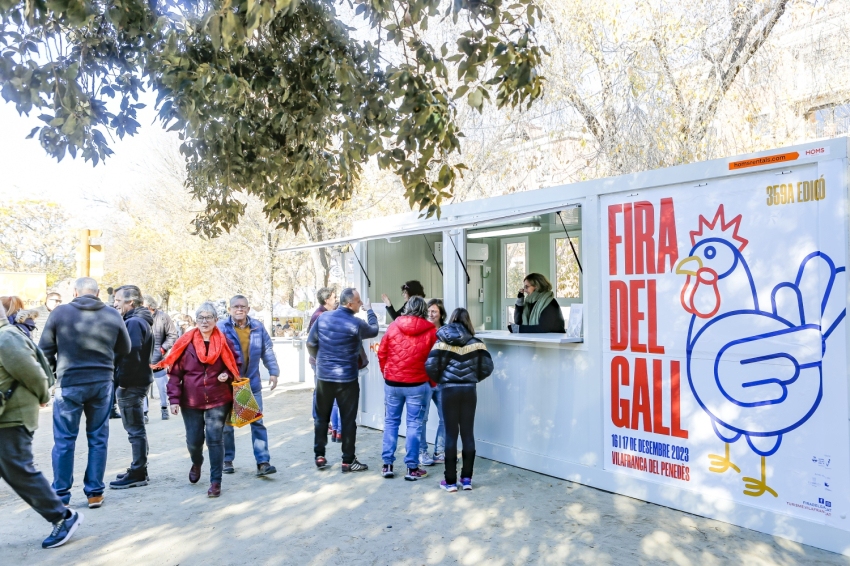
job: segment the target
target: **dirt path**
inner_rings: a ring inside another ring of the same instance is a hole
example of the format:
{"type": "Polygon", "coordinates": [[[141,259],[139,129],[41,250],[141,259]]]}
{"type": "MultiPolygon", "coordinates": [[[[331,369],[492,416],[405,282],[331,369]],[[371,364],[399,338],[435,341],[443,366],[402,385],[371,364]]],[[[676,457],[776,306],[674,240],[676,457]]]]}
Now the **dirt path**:
{"type": "MultiPolygon", "coordinates": [[[[255,478],[248,430],[237,431],[236,474],[224,477],[222,498],[207,499],[207,467],[199,485],[188,484],[189,463],[181,418],[161,421],[156,414],[149,426],[151,485],[119,492],[107,490],[105,505],[99,510],[87,510],[81,484],[86,452],[84,433],[78,445],[72,506],[84,510],[85,523],[67,546],[47,552],[39,547],[50,527],[4,484],[0,482],[0,564],[154,564],[159,565],[334,564],[339,563],[384,565],[572,563],[609,564],[850,564],[844,557],[740,528],[481,459],[476,462],[475,491],[447,494],[438,489],[442,466],[429,467],[430,477],[414,482],[379,477],[381,432],[361,427],[358,432],[358,457],[372,468],[366,473],[341,475],[339,465],[339,444],[331,444],[328,455],[334,467],[320,472],[312,465],[312,430],[310,412],[312,390],[265,391],[266,421],[270,433],[272,460],[280,472],[266,479],[255,478]]],[[[129,444],[119,421],[112,421],[107,478],[124,470],[129,462],[129,444]]],[[[35,439],[36,463],[51,479],[50,452],[52,445],[50,409],[45,409],[35,439]]]]}

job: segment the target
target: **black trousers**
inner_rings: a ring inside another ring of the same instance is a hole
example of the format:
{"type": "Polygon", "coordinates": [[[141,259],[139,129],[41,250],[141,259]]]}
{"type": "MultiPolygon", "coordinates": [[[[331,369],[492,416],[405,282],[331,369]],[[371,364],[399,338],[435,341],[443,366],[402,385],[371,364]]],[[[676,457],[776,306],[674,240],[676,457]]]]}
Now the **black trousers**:
{"type": "Polygon", "coordinates": [[[0,428],[0,475],[19,496],[36,511],[49,522],[55,523],[65,518],[67,510],[52,488],[50,484],[40,471],[36,470],[33,463],[32,444],[33,434],[23,426],[0,428]]]}
{"type": "Polygon", "coordinates": [[[127,433],[132,450],[132,461],[130,471],[137,474],[142,474],[147,465],[148,445],[144,420],[144,401],[147,391],[147,386],[132,386],[127,388],[119,387],[116,392],[116,396],[119,407],[123,425],[127,433]]]}
{"type": "Polygon", "coordinates": [[[475,454],[474,419],[477,402],[477,391],[474,385],[464,386],[444,387],[442,391],[442,409],[445,428],[445,480],[447,484],[457,484],[457,442],[459,433],[462,441],[462,463],[461,478],[472,478],[475,454]]]}
{"type": "Polygon", "coordinates": [[[342,445],[342,463],[351,464],[355,460],[356,420],[359,404],[360,389],[359,381],[341,382],[334,382],[317,379],[316,384],[316,396],[315,407],[316,411],[314,445],[314,452],[316,456],[325,456],[327,441],[328,427],[335,399],[340,412],[342,445]]]}

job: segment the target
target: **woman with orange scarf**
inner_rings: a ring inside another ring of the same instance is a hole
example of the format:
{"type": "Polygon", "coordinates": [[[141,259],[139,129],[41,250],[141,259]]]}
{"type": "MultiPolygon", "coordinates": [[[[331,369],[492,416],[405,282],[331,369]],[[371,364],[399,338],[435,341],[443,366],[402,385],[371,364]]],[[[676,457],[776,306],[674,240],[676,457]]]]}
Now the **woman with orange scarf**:
{"type": "Polygon", "coordinates": [[[233,400],[232,380],[239,377],[239,367],[225,337],[216,326],[217,316],[215,305],[205,301],[196,312],[197,327],[188,331],[179,338],[166,357],[157,365],[158,369],[168,369],[169,380],[167,388],[172,414],[177,415],[182,408],[188,448],[192,463],[188,479],[193,484],[199,482],[203,461],[203,446],[206,441],[210,462],[210,480],[209,497],[220,497],[224,454],[223,431],[230,414],[233,400]]]}

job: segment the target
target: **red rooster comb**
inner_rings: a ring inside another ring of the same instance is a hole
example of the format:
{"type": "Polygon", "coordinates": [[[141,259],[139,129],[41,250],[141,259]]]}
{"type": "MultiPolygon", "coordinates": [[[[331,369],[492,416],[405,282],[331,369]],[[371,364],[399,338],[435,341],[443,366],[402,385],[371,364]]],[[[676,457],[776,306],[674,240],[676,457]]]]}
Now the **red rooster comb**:
{"type": "Polygon", "coordinates": [[[697,241],[709,237],[715,237],[733,240],[738,243],[738,250],[743,251],[749,241],[738,235],[738,232],[742,218],[740,214],[727,222],[725,216],[724,205],[721,203],[713,219],[709,222],[704,216],[700,215],[698,229],[690,232],[691,242],[692,246],[696,245],[697,241]],[[729,233],[731,230],[731,238],[729,233]]]}

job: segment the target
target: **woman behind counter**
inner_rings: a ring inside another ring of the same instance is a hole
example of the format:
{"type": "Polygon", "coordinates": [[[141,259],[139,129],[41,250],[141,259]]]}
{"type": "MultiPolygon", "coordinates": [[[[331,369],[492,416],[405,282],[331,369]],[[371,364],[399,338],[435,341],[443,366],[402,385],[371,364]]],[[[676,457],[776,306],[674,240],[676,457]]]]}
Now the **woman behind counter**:
{"type": "Polygon", "coordinates": [[[399,310],[394,309],[389,298],[386,294],[382,294],[382,299],[386,306],[386,310],[391,319],[394,320],[404,313],[408,302],[412,297],[419,297],[424,299],[425,295],[423,286],[419,281],[415,280],[405,282],[401,289],[403,298],[405,302],[399,310]]]}
{"type": "Polygon", "coordinates": [[[524,278],[523,287],[519,292],[514,313],[514,324],[509,325],[509,330],[513,333],[565,333],[565,323],[560,306],[554,296],[551,284],[544,275],[537,273],[531,273],[524,278]]]}
{"type": "Polygon", "coordinates": [[[210,480],[209,497],[220,497],[224,457],[223,431],[231,410],[233,395],[231,381],[239,376],[239,368],[225,336],[216,326],[217,312],[215,305],[205,301],[196,312],[197,327],[186,331],[176,342],[166,357],[157,364],[157,368],[169,368],[168,393],[172,414],[177,415],[182,407],[187,445],[192,464],[189,474],[190,483],[198,483],[203,462],[203,447],[206,442],[210,463],[210,480]]]}

